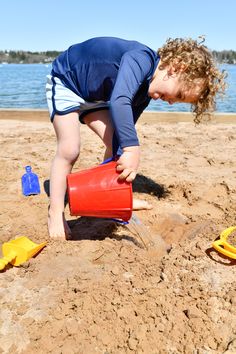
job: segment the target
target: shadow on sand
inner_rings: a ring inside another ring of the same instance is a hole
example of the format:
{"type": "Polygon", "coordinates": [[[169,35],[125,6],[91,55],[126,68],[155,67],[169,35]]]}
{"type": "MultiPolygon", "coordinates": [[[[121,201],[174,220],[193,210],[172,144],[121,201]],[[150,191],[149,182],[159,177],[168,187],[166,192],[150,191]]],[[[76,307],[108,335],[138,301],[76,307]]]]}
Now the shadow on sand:
{"type": "Polygon", "coordinates": [[[72,234],[70,241],[88,240],[95,241],[101,241],[107,238],[113,239],[118,241],[122,240],[126,240],[133,243],[137,246],[143,248],[139,241],[138,241],[136,237],[130,236],[126,234],[125,230],[125,226],[121,226],[124,228],[124,233],[118,233],[118,227],[121,224],[118,224],[112,220],[108,219],[97,218],[91,217],[80,217],[76,219],[68,221],[68,224],[71,230],[72,234]]]}

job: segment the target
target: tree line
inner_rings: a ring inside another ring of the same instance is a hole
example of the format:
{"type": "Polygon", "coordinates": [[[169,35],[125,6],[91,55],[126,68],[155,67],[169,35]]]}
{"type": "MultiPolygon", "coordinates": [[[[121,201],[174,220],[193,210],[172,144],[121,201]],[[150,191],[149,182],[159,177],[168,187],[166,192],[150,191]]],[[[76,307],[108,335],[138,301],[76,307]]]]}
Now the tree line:
{"type": "Polygon", "coordinates": [[[236,64],[236,51],[230,50],[224,50],[222,51],[212,51],[213,55],[219,63],[236,64]]]}
{"type": "MultiPolygon", "coordinates": [[[[0,51],[0,63],[22,63],[26,64],[35,63],[51,63],[54,59],[56,57],[62,52],[58,51],[47,51],[41,52],[21,51],[6,50],[4,51],[0,51]]],[[[213,50],[212,52],[214,57],[218,63],[236,64],[236,51],[230,50],[217,51],[213,50]]]]}
{"type": "Polygon", "coordinates": [[[4,50],[6,51],[0,51],[0,63],[6,63],[10,64],[14,63],[18,64],[21,63],[25,64],[38,63],[50,63],[61,53],[58,51],[48,51],[40,52],[22,51],[18,51],[8,50],[10,51],[4,50]]]}

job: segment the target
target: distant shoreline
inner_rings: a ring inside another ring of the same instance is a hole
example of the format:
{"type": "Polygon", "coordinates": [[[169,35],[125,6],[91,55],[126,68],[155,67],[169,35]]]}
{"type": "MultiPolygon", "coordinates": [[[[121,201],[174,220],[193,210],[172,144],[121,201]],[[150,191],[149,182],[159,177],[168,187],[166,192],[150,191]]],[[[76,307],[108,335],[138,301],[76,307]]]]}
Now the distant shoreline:
{"type": "MultiPolygon", "coordinates": [[[[19,50],[0,50],[0,64],[6,64],[10,63],[14,64],[18,64],[44,63],[49,63],[53,61],[62,51],[54,50],[40,51],[35,52],[19,50]]],[[[224,50],[220,51],[212,50],[212,53],[216,61],[220,64],[236,64],[236,51],[232,50],[224,50]]]]}
{"type": "MultiPolygon", "coordinates": [[[[0,109],[0,120],[11,120],[34,121],[43,122],[47,121],[50,122],[48,110],[44,109],[10,109],[0,109]]],[[[189,122],[193,122],[193,115],[188,112],[173,112],[145,111],[140,118],[139,123],[144,123],[148,122],[149,124],[160,123],[166,123],[189,122]]],[[[214,113],[210,122],[211,123],[225,123],[236,124],[236,112],[234,113],[214,113]]]]}
{"type": "MultiPolygon", "coordinates": [[[[49,61],[45,60],[47,61],[30,62],[0,62],[0,65],[9,65],[13,64],[16,65],[21,64],[19,65],[37,64],[35,65],[39,64],[46,65],[51,65],[53,60],[47,60],[49,61]]],[[[225,62],[218,62],[218,64],[223,65],[236,65],[236,62],[231,63],[225,62]]]]}

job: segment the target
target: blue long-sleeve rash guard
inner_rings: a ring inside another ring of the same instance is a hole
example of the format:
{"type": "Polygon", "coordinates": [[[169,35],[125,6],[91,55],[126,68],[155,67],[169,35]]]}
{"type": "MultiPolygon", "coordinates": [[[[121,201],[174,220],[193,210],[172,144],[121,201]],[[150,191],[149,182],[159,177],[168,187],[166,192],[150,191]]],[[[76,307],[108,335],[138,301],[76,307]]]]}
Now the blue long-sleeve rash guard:
{"type": "Polygon", "coordinates": [[[85,100],[90,102],[97,101],[109,101],[112,122],[115,130],[115,134],[113,138],[113,151],[117,151],[118,145],[122,148],[130,146],[135,146],[139,145],[135,124],[140,115],[150,102],[150,98],[148,94],[149,85],[159,60],[158,54],[148,47],[136,41],[129,41],[121,39],[109,37],[100,37],[91,39],[81,43],[73,45],[55,59],[52,65],[52,75],[60,78],[64,84],[74,92],[85,100]]]}

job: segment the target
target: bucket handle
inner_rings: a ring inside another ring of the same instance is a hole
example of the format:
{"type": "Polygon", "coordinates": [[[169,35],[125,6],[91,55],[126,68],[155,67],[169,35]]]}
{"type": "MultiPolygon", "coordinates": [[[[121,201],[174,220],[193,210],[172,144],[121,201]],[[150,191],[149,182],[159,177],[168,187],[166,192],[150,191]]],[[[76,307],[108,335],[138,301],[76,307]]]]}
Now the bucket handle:
{"type": "Polygon", "coordinates": [[[121,155],[116,155],[114,156],[109,158],[103,161],[100,165],[102,165],[108,163],[112,161],[117,161],[121,155]]]}
{"type": "Polygon", "coordinates": [[[114,218],[110,218],[109,220],[119,223],[123,225],[125,225],[129,224],[129,221],[125,221],[118,219],[114,218]]]}
{"type": "Polygon", "coordinates": [[[109,158],[103,161],[100,165],[102,165],[110,162],[116,160],[114,159],[116,158],[112,157],[110,158],[109,158]]]}

